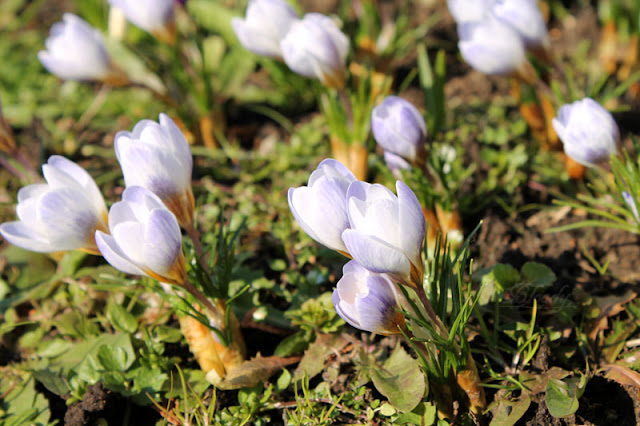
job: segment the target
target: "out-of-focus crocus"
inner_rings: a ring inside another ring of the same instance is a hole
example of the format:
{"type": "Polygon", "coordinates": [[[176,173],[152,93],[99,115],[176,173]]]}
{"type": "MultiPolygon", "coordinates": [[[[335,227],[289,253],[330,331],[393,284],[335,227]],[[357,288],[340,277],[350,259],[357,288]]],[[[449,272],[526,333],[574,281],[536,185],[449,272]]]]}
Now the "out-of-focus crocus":
{"type": "Polygon", "coordinates": [[[104,44],[102,34],[76,15],[69,13],[64,13],[63,21],[55,24],[51,27],[50,34],[45,43],[46,49],[38,53],[39,60],[48,71],[62,79],[67,80],[88,81],[92,80],[109,82],[115,84],[122,84],[126,79],[124,73],[113,64],[104,44]]]}
{"type": "Polygon", "coordinates": [[[97,230],[95,238],[103,257],[115,268],[129,274],[150,276],[162,282],[180,285],[186,283],[186,273],[185,260],[182,250],[182,238],[179,225],[174,214],[170,212],[159,198],[147,189],[139,186],[133,186],[125,189],[122,200],[114,204],[109,211],[109,227],[111,235],[97,230]]]}
{"type": "Polygon", "coordinates": [[[426,154],[424,143],[427,131],[424,119],[415,106],[405,99],[395,96],[387,96],[383,102],[372,110],[371,126],[374,137],[377,142],[384,150],[397,155],[414,164],[419,164],[424,161],[426,154]]]}
{"type": "Polygon", "coordinates": [[[404,317],[400,311],[402,297],[390,276],[371,272],[352,260],[343,267],[343,276],[338,282],[332,297],[334,306],[338,314],[349,324],[358,329],[381,334],[393,334],[400,333],[399,328],[404,327],[404,317]]]}
{"type": "Polygon", "coordinates": [[[115,151],[123,172],[126,186],[141,186],[147,188],[158,196],[175,215],[179,222],[184,228],[188,229],[192,226],[195,203],[191,187],[192,159],[190,148],[182,132],[166,114],[160,114],[158,123],[151,120],[141,120],[134,128],[132,132],[122,131],[117,133],[115,139],[115,151]]]}
{"type": "Polygon", "coordinates": [[[553,127],[563,144],[566,155],[575,161],[585,166],[590,167],[607,164],[611,156],[617,154],[619,139],[619,129],[612,115],[603,107],[591,98],[585,98],[571,104],[563,105],[558,111],[557,117],[552,120],[553,127]]]}
{"type": "Polygon", "coordinates": [[[71,250],[82,250],[95,254],[99,254],[94,237],[96,230],[107,231],[107,211],[104,200],[95,182],[87,172],[75,163],[61,156],[52,156],[42,168],[47,183],[29,185],[19,190],[18,195],[17,215],[20,221],[8,222],[0,225],[0,233],[9,242],[19,247],[36,252],[51,252],[71,250]]]}
{"type": "Polygon", "coordinates": [[[630,209],[633,215],[637,222],[640,222],[640,214],[636,203],[633,197],[629,192],[623,191],[621,194],[623,198],[623,199],[630,209]]]}
{"type": "Polygon", "coordinates": [[[334,250],[347,254],[347,250],[342,240],[342,232],[350,226],[347,211],[347,191],[350,184],[356,180],[355,176],[341,163],[332,159],[326,159],[320,163],[309,179],[308,186],[288,189],[288,202],[295,219],[306,233],[316,241],[334,250]]]}
{"type": "Polygon", "coordinates": [[[346,57],[349,49],[349,39],[344,35],[331,18],[317,13],[308,13],[300,20],[293,23],[289,31],[281,42],[281,47],[284,61],[294,72],[307,77],[319,79],[325,86],[339,89],[344,86],[346,57]]]}
{"type": "Polygon", "coordinates": [[[121,9],[124,13],[128,20],[138,27],[152,34],[158,39],[164,42],[171,44],[175,43],[175,29],[174,0],[109,0],[110,4],[121,9]]]}
{"type": "Polygon", "coordinates": [[[275,58],[282,58],[282,52],[280,44],[294,22],[299,20],[297,13],[285,0],[250,0],[246,12],[246,19],[233,18],[231,22],[234,31],[241,44],[250,51],[259,55],[275,58]]]}
{"type": "Polygon", "coordinates": [[[491,8],[492,13],[498,20],[507,24],[511,27],[516,30],[524,42],[526,47],[531,49],[540,48],[547,48],[549,45],[549,37],[546,23],[538,4],[538,0],[496,0],[491,8]]]}
{"type": "Polygon", "coordinates": [[[447,0],[447,6],[454,20],[458,25],[469,22],[479,21],[486,17],[490,10],[493,0],[447,0]]]}
{"type": "Polygon", "coordinates": [[[493,18],[488,18],[480,21],[464,23],[458,26],[458,33],[460,40],[458,45],[463,59],[473,68],[485,74],[492,75],[517,75],[527,81],[533,81],[534,75],[526,56],[525,46],[520,36],[512,27],[493,18]]]}
{"type": "Polygon", "coordinates": [[[390,274],[393,278],[407,285],[422,285],[424,265],[421,255],[425,232],[425,220],[422,208],[417,198],[408,186],[401,181],[396,182],[397,196],[383,185],[357,181],[350,185],[347,194],[347,204],[350,227],[343,232],[342,237],[345,245],[352,258],[365,268],[373,272],[390,274]]]}
{"type": "Polygon", "coordinates": [[[393,153],[388,151],[384,151],[384,159],[387,166],[393,175],[397,179],[402,179],[402,170],[407,170],[411,169],[411,164],[402,157],[393,153]]]}

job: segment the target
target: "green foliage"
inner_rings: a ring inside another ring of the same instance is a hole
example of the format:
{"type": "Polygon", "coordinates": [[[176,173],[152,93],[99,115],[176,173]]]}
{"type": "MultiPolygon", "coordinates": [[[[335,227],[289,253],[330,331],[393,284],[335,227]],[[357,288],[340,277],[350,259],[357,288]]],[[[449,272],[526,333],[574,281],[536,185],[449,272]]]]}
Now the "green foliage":
{"type": "Polygon", "coordinates": [[[401,346],[397,346],[387,360],[378,368],[372,368],[370,374],[376,389],[385,396],[396,409],[405,412],[410,412],[419,404],[424,396],[427,389],[425,383],[425,379],[420,369],[418,361],[409,355],[401,346]]]}

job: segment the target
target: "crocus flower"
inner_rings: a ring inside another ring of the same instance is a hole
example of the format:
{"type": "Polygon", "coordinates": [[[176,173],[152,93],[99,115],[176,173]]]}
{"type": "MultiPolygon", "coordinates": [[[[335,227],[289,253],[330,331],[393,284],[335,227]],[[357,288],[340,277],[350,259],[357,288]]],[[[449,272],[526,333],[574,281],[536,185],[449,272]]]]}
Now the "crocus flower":
{"type": "Polygon", "coordinates": [[[358,329],[381,334],[393,334],[400,333],[399,328],[404,326],[404,317],[398,309],[402,303],[398,302],[403,299],[392,279],[388,275],[371,272],[352,260],[343,267],[343,277],[339,280],[332,296],[334,306],[338,314],[349,324],[358,329]]]}
{"type": "Polygon", "coordinates": [[[114,66],[106,50],[102,34],[76,15],[69,13],[64,13],[63,21],[55,24],[51,27],[50,34],[45,43],[46,49],[38,53],[39,60],[48,71],[62,79],[84,81],[94,80],[99,81],[120,81],[124,78],[124,74],[114,66]]]}
{"type": "Polygon", "coordinates": [[[282,0],[250,0],[246,11],[246,15],[245,19],[237,18],[233,18],[231,22],[234,31],[241,44],[247,49],[259,55],[276,58],[282,58],[282,52],[280,43],[291,27],[293,23],[299,19],[297,13],[289,4],[282,0]]]}
{"type": "Polygon", "coordinates": [[[124,13],[128,20],[138,27],[152,34],[160,40],[168,43],[173,44],[175,40],[175,22],[174,9],[175,5],[173,0],[109,0],[110,4],[121,9],[124,13]]]}
{"type": "Polygon", "coordinates": [[[29,185],[19,190],[18,195],[17,215],[20,221],[8,222],[0,225],[0,233],[9,242],[19,247],[36,252],[51,252],[71,250],[83,250],[95,254],[99,254],[94,237],[96,230],[106,231],[107,212],[104,200],[95,182],[87,172],[75,163],[61,156],[51,156],[42,168],[47,183],[29,185]]]}
{"type": "Polygon", "coordinates": [[[525,46],[519,34],[512,28],[494,18],[488,18],[480,21],[464,23],[458,26],[458,33],[460,40],[458,45],[463,59],[473,68],[485,74],[494,75],[501,75],[525,73],[528,63],[525,52],[525,46]]]}
{"type": "Polygon", "coordinates": [[[404,158],[400,156],[388,151],[384,151],[384,159],[387,166],[395,178],[402,179],[402,170],[407,170],[411,169],[411,164],[407,162],[404,158]]]}
{"type": "Polygon", "coordinates": [[[342,240],[342,232],[349,227],[346,198],[349,185],[357,179],[342,163],[332,159],[326,159],[320,163],[309,179],[308,187],[290,188],[288,192],[288,202],[295,219],[306,233],[316,241],[332,249],[346,254],[347,250],[342,240]]]}
{"type": "Polygon", "coordinates": [[[416,164],[424,160],[426,153],[424,144],[427,131],[424,119],[416,107],[408,101],[396,96],[387,96],[383,102],[372,110],[371,126],[375,140],[384,150],[402,157],[409,162],[416,164]]]}
{"type": "Polygon", "coordinates": [[[507,24],[512,28],[516,30],[527,48],[548,47],[549,43],[549,37],[546,23],[538,4],[538,0],[496,0],[491,8],[491,12],[498,20],[507,24]]]}
{"type": "Polygon", "coordinates": [[[564,105],[558,110],[558,116],[552,120],[552,126],[563,143],[565,154],[575,161],[587,167],[592,167],[608,163],[610,156],[617,153],[619,138],[619,131],[615,121],[610,113],[598,103],[590,98],[585,98],[572,104],[564,105]]]}
{"type": "Polygon", "coordinates": [[[150,276],[162,282],[181,285],[186,282],[185,260],[182,250],[182,238],[179,225],[174,214],[170,212],[159,198],[147,189],[139,186],[133,186],[125,189],[122,200],[114,204],[109,211],[109,227],[111,235],[97,230],[95,238],[100,251],[104,257],[114,268],[129,274],[150,276]]]}
{"type": "Polygon", "coordinates": [[[126,186],[141,186],[147,188],[158,196],[175,215],[182,226],[187,228],[191,227],[195,203],[191,187],[192,159],[190,148],[182,132],[166,114],[160,114],[159,123],[149,120],[141,120],[134,128],[132,132],[122,131],[117,133],[115,139],[115,151],[123,172],[126,186]]]}
{"type": "Polygon", "coordinates": [[[347,194],[347,205],[350,228],[345,230],[342,234],[343,241],[351,257],[367,269],[373,272],[390,274],[395,279],[405,284],[421,284],[424,270],[424,265],[421,255],[425,232],[425,220],[421,206],[412,190],[401,181],[397,181],[396,186],[398,197],[382,185],[357,181],[350,185],[347,194]]]}
{"type": "Polygon", "coordinates": [[[455,22],[459,25],[468,22],[480,21],[487,16],[490,10],[493,0],[447,0],[447,6],[455,22]]]}
{"type": "Polygon", "coordinates": [[[281,47],[284,61],[294,72],[307,77],[319,79],[325,86],[335,88],[343,88],[345,76],[345,64],[349,46],[349,40],[340,30],[331,18],[317,13],[309,13],[304,16],[302,20],[293,23],[289,31],[281,42],[281,47]]]}

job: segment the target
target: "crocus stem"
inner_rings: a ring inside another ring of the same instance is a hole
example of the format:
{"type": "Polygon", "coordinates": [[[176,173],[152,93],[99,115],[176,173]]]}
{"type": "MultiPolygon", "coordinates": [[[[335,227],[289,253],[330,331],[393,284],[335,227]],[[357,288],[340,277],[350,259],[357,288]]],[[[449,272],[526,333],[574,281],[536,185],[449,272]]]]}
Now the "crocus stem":
{"type": "Polygon", "coordinates": [[[110,91],[110,86],[107,84],[103,84],[92,102],[75,124],[72,129],[77,132],[84,128],[93,118],[102,107],[107,99],[108,95],[110,91]]]}
{"type": "Polygon", "coordinates": [[[433,324],[434,328],[439,335],[444,338],[448,338],[448,334],[444,325],[433,309],[427,297],[423,287],[420,285],[415,286],[415,291],[424,307],[427,314],[431,320],[433,324]]]}
{"type": "Polygon", "coordinates": [[[26,182],[25,175],[10,163],[10,161],[6,158],[2,156],[0,156],[0,166],[1,166],[14,175],[19,178],[22,182],[26,182]]]}
{"type": "Polygon", "coordinates": [[[224,312],[221,312],[219,308],[214,305],[209,299],[194,286],[189,282],[185,281],[181,286],[187,291],[193,295],[202,305],[204,307],[210,311],[212,315],[218,316],[220,318],[224,317],[224,312]]]}
{"type": "Polygon", "coordinates": [[[194,245],[195,250],[201,265],[202,265],[206,273],[210,275],[210,270],[209,265],[205,258],[205,253],[200,241],[200,234],[199,230],[195,227],[193,223],[185,229],[186,233],[191,239],[194,245]]]}

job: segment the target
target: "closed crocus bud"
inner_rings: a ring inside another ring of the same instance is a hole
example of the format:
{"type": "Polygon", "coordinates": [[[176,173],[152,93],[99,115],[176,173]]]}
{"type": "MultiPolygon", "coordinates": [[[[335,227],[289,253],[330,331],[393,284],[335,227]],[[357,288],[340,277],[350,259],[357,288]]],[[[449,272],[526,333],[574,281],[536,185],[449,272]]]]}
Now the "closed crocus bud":
{"type": "Polygon", "coordinates": [[[352,258],[368,270],[379,273],[388,273],[403,284],[418,285],[422,283],[424,265],[421,255],[425,232],[425,220],[422,208],[415,195],[408,186],[401,181],[396,182],[397,196],[383,185],[357,181],[350,185],[347,194],[347,204],[350,227],[343,232],[342,237],[345,245],[352,258]]]}
{"type": "Polygon", "coordinates": [[[307,77],[319,79],[326,87],[341,89],[344,85],[346,57],[349,49],[349,40],[340,30],[331,18],[317,13],[309,13],[304,16],[302,20],[293,23],[289,31],[282,41],[281,46],[284,61],[294,72],[307,77]]]}
{"type": "Polygon", "coordinates": [[[195,203],[191,187],[192,159],[190,148],[183,134],[173,121],[166,114],[160,114],[159,123],[149,120],[141,120],[134,128],[132,132],[122,131],[116,134],[114,145],[117,157],[122,169],[126,186],[142,186],[156,194],[176,216],[180,225],[187,229],[192,226],[195,203]]]}
{"type": "Polygon", "coordinates": [[[102,34],[76,15],[65,13],[62,21],[55,24],[51,27],[50,34],[45,43],[46,49],[38,53],[39,60],[48,71],[62,79],[67,80],[88,81],[92,80],[116,83],[121,83],[126,79],[123,73],[114,66],[106,50],[102,34]]]}
{"type": "Polygon", "coordinates": [[[538,4],[538,0],[496,0],[491,9],[492,14],[499,20],[507,24],[516,30],[528,48],[548,47],[549,43],[549,37],[546,23],[538,4]]]}
{"type": "Polygon", "coordinates": [[[42,168],[47,183],[29,185],[19,190],[18,197],[17,214],[19,221],[3,223],[0,227],[0,233],[9,242],[19,247],[36,252],[51,252],[73,250],[82,250],[95,254],[99,254],[94,237],[96,230],[107,231],[107,212],[104,200],[95,182],[87,172],[75,163],[61,156],[52,156],[42,168]]]}
{"type": "Polygon", "coordinates": [[[481,21],[465,23],[458,26],[458,33],[460,40],[458,45],[463,59],[473,68],[485,74],[492,75],[519,75],[524,79],[530,81],[534,78],[526,57],[525,46],[519,34],[512,28],[494,18],[489,18],[481,21]]]}
{"type": "Polygon", "coordinates": [[[294,217],[305,232],[316,241],[334,250],[347,254],[347,250],[342,240],[342,232],[349,227],[346,197],[349,185],[357,179],[342,163],[332,159],[326,159],[320,163],[316,170],[310,176],[307,187],[290,188],[288,192],[288,203],[294,217]]]}
{"type": "Polygon", "coordinates": [[[619,131],[615,121],[610,113],[598,103],[589,97],[561,107],[558,111],[557,117],[552,120],[553,127],[563,144],[566,155],[578,163],[590,167],[607,164],[611,156],[617,153],[619,138],[619,131]]]}
{"type": "Polygon", "coordinates": [[[404,315],[398,310],[401,306],[400,300],[404,299],[390,277],[386,274],[380,274],[371,272],[352,260],[343,267],[343,276],[338,282],[332,297],[334,306],[338,314],[348,323],[358,329],[380,334],[395,334],[400,333],[399,328],[404,327],[404,315]]]}
{"type": "Polygon", "coordinates": [[[480,21],[488,14],[493,0],[447,0],[447,6],[455,22],[459,25],[468,22],[480,21]]]}
{"type": "Polygon", "coordinates": [[[395,96],[388,96],[383,102],[372,110],[371,127],[375,140],[384,150],[402,157],[411,163],[418,164],[422,163],[427,155],[424,144],[427,131],[424,119],[415,106],[405,99],[395,96]]]}
{"type": "Polygon", "coordinates": [[[109,0],[110,4],[121,9],[124,13],[128,20],[138,27],[152,34],[158,39],[164,42],[171,44],[175,43],[175,31],[174,0],[109,0]]]}
{"type": "Polygon", "coordinates": [[[640,222],[640,214],[636,203],[634,198],[629,192],[623,191],[621,194],[623,198],[624,201],[627,205],[631,211],[634,217],[637,222],[640,222]]]}
{"type": "Polygon", "coordinates": [[[402,170],[411,170],[411,164],[407,162],[404,158],[400,156],[388,151],[384,151],[384,159],[387,166],[395,178],[402,179],[402,170]]]}
{"type": "Polygon", "coordinates": [[[275,58],[282,58],[282,52],[280,43],[291,27],[293,23],[299,19],[298,15],[295,11],[289,4],[282,0],[250,0],[246,11],[246,15],[245,19],[237,18],[233,18],[231,22],[234,31],[238,39],[243,46],[250,51],[259,55],[275,58]]]}
{"type": "Polygon", "coordinates": [[[185,260],[182,250],[182,238],[179,225],[174,214],[169,211],[160,199],[146,188],[135,186],[124,189],[122,200],[114,204],[109,211],[109,228],[111,235],[97,230],[95,238],[100,251],[104,257],[114,268],[129,274],[150,276],[162,282],[180,285],[186,282],[185,260]]]}

